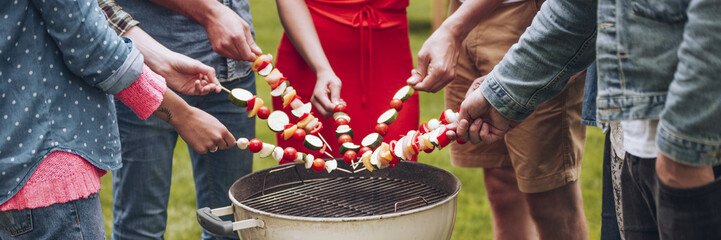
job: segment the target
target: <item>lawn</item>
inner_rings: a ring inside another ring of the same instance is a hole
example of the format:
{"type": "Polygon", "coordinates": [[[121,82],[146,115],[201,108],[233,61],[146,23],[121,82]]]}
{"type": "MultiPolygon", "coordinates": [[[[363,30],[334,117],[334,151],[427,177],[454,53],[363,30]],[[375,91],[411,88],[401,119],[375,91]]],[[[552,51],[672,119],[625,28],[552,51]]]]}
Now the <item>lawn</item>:
{"type": "MultiPolygon", "coordinates": [[[[482,169],[467,169],[452,167],[448,159],[448,149],[424,155],[420,161],[448,170],[460,179],[463,185],[461,192],[458,196],[458,208],[453,239],[492,239],[490,211],[483,186],[482,169]]],[[[180,141],[174,155],[172,185],[170,197],[166,239],[199,239],[200,229],[195,217],[195,195],[189,158],[185,145],[180,141]]],[[[590,239],[600,239],[601,186],[603,143],[603,136],[597,128],[589,127],[581,179],[586,217],[589,229],[590,239]]],[[[256,33],[256,40],[264,52],[275,53],[282,30],[273,1],[250,0],[256,33]]],[[[423,42],[430,34],[430,0],[412,0],[408,12],[411,46],[414,53],[417,53],[423,42]]],[[[443,110],[443,93],[421,93],[421,121],[437,118],[439,113],[443,110]]],[[[106,230],[109,236],[112,224],[112,194],[110,181],[111,173],[102,178],[103,188],[101,195],[106,230]]],[[[267,128],[264,120],[258,120],[256,128],[260,139],[274,139],[271,133],[267,128]]],[[[275,161],[268,159],[256,159],[253,168],[257,170],[276,165],[275,161]]],[[[258,85],[258,95],[265,99],[270,99],[268,86],[262,82],[258,85]]]]}

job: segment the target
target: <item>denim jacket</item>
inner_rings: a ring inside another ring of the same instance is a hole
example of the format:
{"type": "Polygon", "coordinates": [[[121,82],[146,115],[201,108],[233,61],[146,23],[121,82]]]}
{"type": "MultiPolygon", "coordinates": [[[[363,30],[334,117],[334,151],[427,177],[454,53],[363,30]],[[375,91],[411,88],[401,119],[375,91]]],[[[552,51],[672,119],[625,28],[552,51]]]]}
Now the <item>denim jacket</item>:
{"type": "Polygon", "coordinates": [[[521,120],[527,117],[537,105],[559,93],[571,75],[583,69],[595,59],[598,65],[598,83],[597,112],[599,121],[615,121],[637,119],[660,119],[657,135],[657,145],[662,153],[682,163],[698,166],[716,165],[721,164],[721,77],[721,30],[721,4],[712,0],[655,1],[645,0],[598,0],[577,0],[573,1],[551,0],[544,4],[532,24],[504,58],[493,70],[482,85],[482,92],[491,104],[509,119],[521,120]]]}
{"type": "Polygon", "coordinates": [[[143,57],[129,39],[121,39],[110,29],[95,0],[14,0],[0,2],[0,204],[4,203],[18,192],[34,172],[41,161],[49,154],[55,151],[64,151],[79,155],[98,168],[114,171],[120,167],[120,144],[112,93],[117,93],[131,85],[139,76],[143,66],[143,57]]]}

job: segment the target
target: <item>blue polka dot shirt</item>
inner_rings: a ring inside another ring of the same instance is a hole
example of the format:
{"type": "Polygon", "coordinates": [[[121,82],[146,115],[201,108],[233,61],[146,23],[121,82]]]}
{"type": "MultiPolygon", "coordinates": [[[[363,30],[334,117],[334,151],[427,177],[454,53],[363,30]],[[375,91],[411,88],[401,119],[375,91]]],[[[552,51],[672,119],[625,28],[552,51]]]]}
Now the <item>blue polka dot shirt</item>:
{"type": "Polygon", "coordinates": [[[112,95],[126,88],[137,79],[142,70],[143,58],[129,39],[119,37],[108,25],[95,0],[6,0],[0,2],[0,204],[4,203],[20,190],[42,160],[53,151],[65,151],[79,155],[97,167],[106,170],[114,170],[120,167],[120,144],[112,95]]]}

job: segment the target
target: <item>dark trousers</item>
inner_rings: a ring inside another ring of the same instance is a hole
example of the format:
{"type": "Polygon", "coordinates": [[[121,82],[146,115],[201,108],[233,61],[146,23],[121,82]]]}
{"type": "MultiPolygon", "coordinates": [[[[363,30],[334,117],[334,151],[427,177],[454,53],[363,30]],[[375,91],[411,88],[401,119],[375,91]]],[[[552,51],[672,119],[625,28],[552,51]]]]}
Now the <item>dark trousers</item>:
{"type": "Polygon", "coordinates": [[[721,239],[721,183],[718,179],[709,184],[694,188],[686,189],[673,188],[662,183],[657,176],[655,170],[655,159],[642,159],[627,153],[621,177],[622,191],[622,207],[625,238],[629,240],[662,239],[721,239]]]}
{"type": "Polygon", "coordinates": [[[612,155],[611,151],[610,132],[605,137],[603,162],[602,199],[602,212],[601,240],[620,240],[621,237],[616,216],[615,204],[611,172],[611,161],[612,155]]]}

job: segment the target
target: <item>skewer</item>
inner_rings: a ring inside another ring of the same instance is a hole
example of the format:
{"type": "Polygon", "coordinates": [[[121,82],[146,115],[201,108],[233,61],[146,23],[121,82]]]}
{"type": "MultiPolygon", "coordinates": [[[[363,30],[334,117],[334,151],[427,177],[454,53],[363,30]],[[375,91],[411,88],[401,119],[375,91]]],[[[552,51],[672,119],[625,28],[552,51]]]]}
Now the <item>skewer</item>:
{"type": "Polygon", "coordinates": [[[327,152],[324,152],[325,155],[331,157],[329,158],[334,158],[332,155],[327,152]]]}
{"type": "Polygon", "coordinates": [[[223,86],[221,84],[220,86],[221,88],[228,93],[231,93],[231,91],[223,86]]]}
{"type": "Polygon", "coordinates": [[[318,133],[318,135],[323,142],[327,147],[329,151],[333,151],[329,144],[327,142],[323,137],[322,134],[318,133]]]}
{"type": "Polygon", "coordinates": [[[336,170],[342,171],[348,173],[352,173],[350,174],[354,173],[350,171],[343,168],[336,168],[336,170]]]}
{"type": "Polygon", "coordinates": [[[354,171],[353,173],[356,173],[366,170],[366,168],[361,168],[359,169],[354,171]]]}

